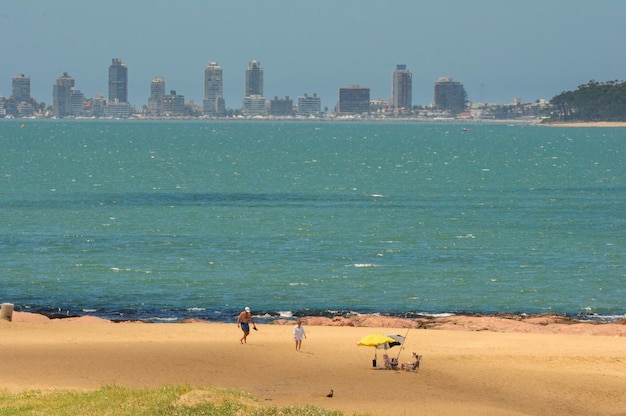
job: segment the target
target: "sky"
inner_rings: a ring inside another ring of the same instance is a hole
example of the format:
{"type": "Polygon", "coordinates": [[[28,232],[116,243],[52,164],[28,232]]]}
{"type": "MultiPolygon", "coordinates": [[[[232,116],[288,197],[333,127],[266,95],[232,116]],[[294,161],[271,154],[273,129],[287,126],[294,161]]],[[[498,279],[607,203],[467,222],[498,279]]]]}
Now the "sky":
{"type": "Polygon", "coordinates": [[[397,64],[406,64],[413,77],[413,105],[432,104],[434,83],[443,76],[463,83],[471,102],[509,103],[519,96],[525,103],[550,98],[592,80],[601,82],[626,79],[626,0],[431,0],[265,0],[57,0],[0,0],[0,96],[11,96],[11,79],[20,73],[31,77],[31,96],[51,105],[53,84],[65,71],[75,79],[75,86],[89,98],[98,93],[108,97],[108,68],[113,58],[120,58],[129,68],[129,101],[138,108],[148,103],[151,82],[157,75],[165,79],[166,91],[174,90],[189,100],[202,104],[204,68],[213,60],[223,68],[224,94],[227,108],[241,108],[244,91],[244,72],[250,61],[258,60],[264,69],[264,96],[268,98],[289,96],[295,100],[303,93],[320,95],[323,107],[335,107],[339,88],[357,84],[371,89],[371,99],[391,97],[392,73],[397,64]]]}

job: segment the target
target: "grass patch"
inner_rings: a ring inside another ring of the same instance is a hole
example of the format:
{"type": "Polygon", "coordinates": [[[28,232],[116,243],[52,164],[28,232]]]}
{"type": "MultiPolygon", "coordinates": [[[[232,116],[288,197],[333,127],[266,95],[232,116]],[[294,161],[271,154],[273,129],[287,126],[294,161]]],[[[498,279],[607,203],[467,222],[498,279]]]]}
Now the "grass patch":
{"type": "Polygon", "coordinates": [[[84,392],[68,390],[36,390],[14,394],[0,391],[0,416],[8,415],[105,416],[195,416],[200,415],[227,416],[344,416],[342,412],[334,411],[312,406],[296,406],[282,407],[262,405],[257,399],[248,394],[220,388],[201,388],[189,386],[173,386],[151,389],[133,389],[113,385],[103,387],[97,390],[84,392]]]}

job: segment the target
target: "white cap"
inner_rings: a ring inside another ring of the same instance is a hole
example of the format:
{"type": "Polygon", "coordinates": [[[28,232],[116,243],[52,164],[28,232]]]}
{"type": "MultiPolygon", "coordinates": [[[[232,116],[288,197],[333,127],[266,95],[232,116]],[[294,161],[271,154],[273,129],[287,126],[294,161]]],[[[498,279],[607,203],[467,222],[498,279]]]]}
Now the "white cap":
{"type": "Polygon", "coordinates": [[[245,307],[244,309],[246,312],[250,312],[250,308],[249,307],[245,307]]]}

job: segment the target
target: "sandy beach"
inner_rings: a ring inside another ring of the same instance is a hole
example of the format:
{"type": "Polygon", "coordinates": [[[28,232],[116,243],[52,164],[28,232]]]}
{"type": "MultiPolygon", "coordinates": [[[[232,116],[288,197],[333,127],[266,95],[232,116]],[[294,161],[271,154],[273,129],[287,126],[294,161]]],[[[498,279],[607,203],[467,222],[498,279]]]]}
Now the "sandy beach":
{"type": "Polygon", "coordinates": [[[600,121],[598,122],[556,122],[544,124],[541,125],[556,127],[626,127],[626,122],[616,122],[600,121]]]}
{"type": "Polygon", "coordinates": [[[91,317],[51,319],[38,315],[15,312],[12,322],[0,321],[1,372],[3,376],[0,388],[13,392],[35,389],[95,389],[108,384],[136,387],[153,387],[178,384],[224,387],[250,393],[263,403],[275,405],[311,404],[347,412],[370,412],[377,415],[626,415],[626,326],[621,322],[609,324],[580,323],[555,317],[534,317],[527,319],[504,317],[455,317],[421,321],[374,317],[360,317],[355,320],[314,318],[304,319],[307,336],[300,352],[295,351],[291,333],[292,321],[258,325],[259,332],[253,331],[246,346],[239,343],[240,331],[235,324],[197,322],[164,324],[152,324],[127,322],[115,323],[91,317]],[[375,348],[356,346],[358,340],[371,333],[395,333],[408,336],[404,348],[395,347],[388,352],[402,361],[409,361],[413,350],[424,357],[417,373],[372,369],[375,348]],[[325,397],[332,387],[334,398],[325,397]]]}

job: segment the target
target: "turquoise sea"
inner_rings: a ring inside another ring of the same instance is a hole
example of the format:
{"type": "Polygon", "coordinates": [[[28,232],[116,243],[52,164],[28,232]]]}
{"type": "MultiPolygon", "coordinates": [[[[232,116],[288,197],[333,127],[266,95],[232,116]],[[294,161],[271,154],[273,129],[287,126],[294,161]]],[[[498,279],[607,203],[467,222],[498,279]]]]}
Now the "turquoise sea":
{"type": "Polygon", "coordinates": [[[68,315],[92,315],[115,319],[174,321],[189,318],[229,321],[246,305],[262,320],[283,316],[377,313],[404,316],[453,313],[558,313],[582,318],[610,320],[626,316],[626,128],[562,128],[525,125],[363,122],[0,120],[0,302],[14,303],[16,310],[68,315]]]}

